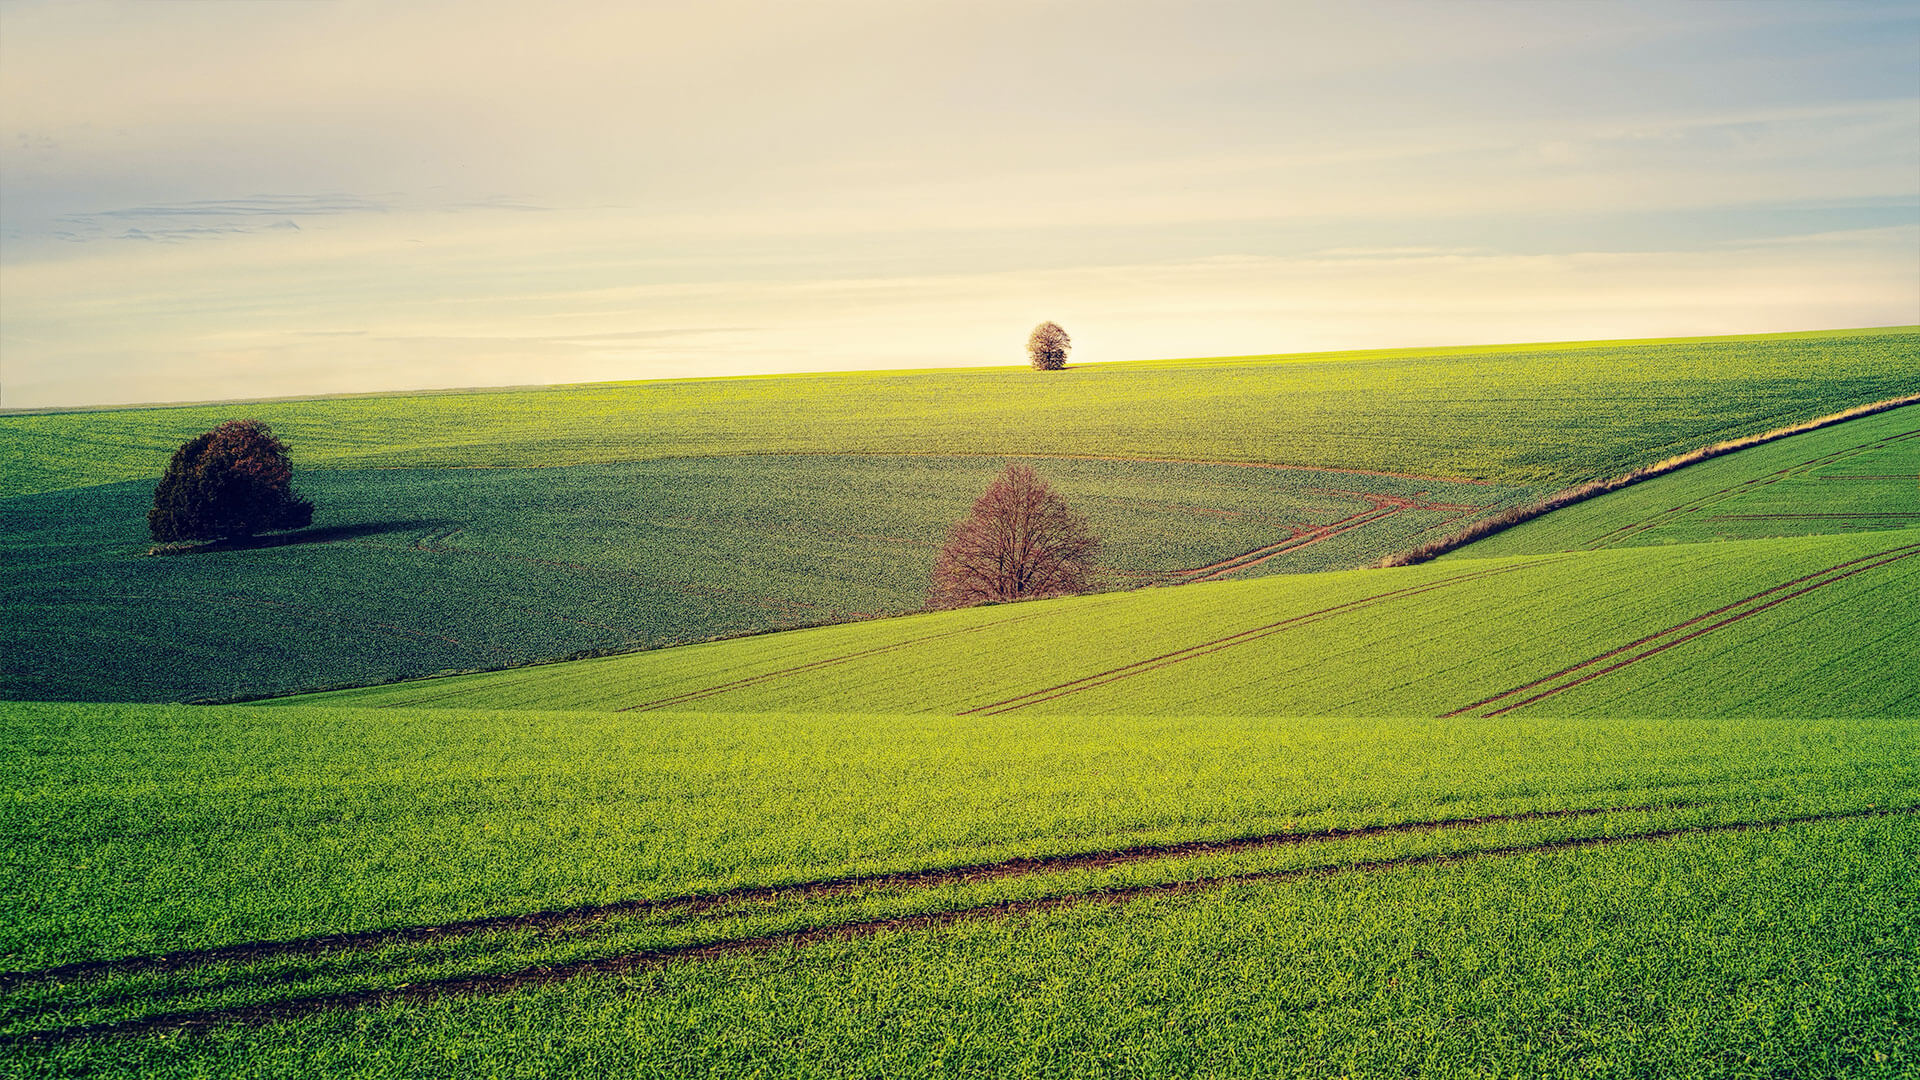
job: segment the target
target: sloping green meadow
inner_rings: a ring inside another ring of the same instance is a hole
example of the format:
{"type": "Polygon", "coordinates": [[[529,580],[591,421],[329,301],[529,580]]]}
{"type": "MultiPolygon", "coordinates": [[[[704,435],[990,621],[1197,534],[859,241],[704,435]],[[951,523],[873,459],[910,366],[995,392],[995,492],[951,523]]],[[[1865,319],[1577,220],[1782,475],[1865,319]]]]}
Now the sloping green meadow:
{"type": "Polygon", "coordinates": [[[1897,869],[1920,845],[1920,728],[1872,720],[1373,719],[664,715],[8,704],[1,707],[5,846],[0,1051],[32,1075],[82,1071],[534,1074],[551,1070],[723,1074],[749,1060],[782,1075],[1028,1071],[1075,1075],[1114,1052],[1117,1073],[1147,1076],[1184,1059],[1233,1075],[1269,1074],[1274,1061],[1351,1060],[1371,1069],[1503,1067],[1540,1076],[1698,1056],[1812,1063],[1912,1063],[1913,878],[1897,869]],[[1019,1024],[1058,1009],[1045,1038],[1019,1024]]]}
{"type": "Polygon", "coordinates": [[[1561,483],[1614,474],[1693,447],[1912,391],[1920,330],[1097,366],[1074,370],[887,373],[264,403],[247,409],[288,435],[324,516],[294,544],[175,558],[138,558],[147,478],[178,441],[234,413],[215,407],[0,417],[8,691],[149,697],[366,680],[894,611],[915,601],[942,530],[1008,455],[1053,456],[1042,467],[1103,532],[1126,582],[1191,584],[868,621],[226,707],[0,701],[0,1072],[29,1076],[1168,1076],[1915,1077],[1920,1065],[1920,537],[1910,408],[1740,452],[1561,511],[1433,564],[1340,571],[1561,483]],[[1462,477],[1462,481],[1232,466],[1229,460],[1462,477]]]}
{"type": "MultiPolygon", "coordinates": [[[[301,487],[325,509],[324,523],[282,546],[144,559],[150,484],[128,483],[0,499],[0,590],[10,614],[0,626],[0,696],[33,700],[221,700],[511,665],[598,651],[630,650],[917,610],[946,531],[1006,462],[992,457],[790,455],[639,462],[549,469],[324,470],[305,474],[301,487]]],[[[1470,519],[1531,498],[1531,489],[1349,473],[1190,463],[1057,459],[1042,468],[1102,539],[1110,587],[1358,566],[1439,535],[1470,519]]]]}
{"type": "Polygon", "coordinates": [[[0,416],[0,494],[8,495],[155,477],[175,446],[240,413],[266,422],[290,443],[301,468],[571,465],[664,458],[779,453],[979,453],[1020,456],[1080,455],[1262,462],[1492,480],[1512,484],[1561,484],[1611,475],[1715,441],[1762,431],[1915,390],[1920,327],[1643,342],[1601,342],[1084,365],[1051,374],[1022,369],[941,370],[697,380],[0,416]]]}
{"type": "Polygon", "coordinates": [[[929,614],[571,663],[346,691],[288,702],[481,708],[752,710],[1350,715],[1444,714],[1505,694],[1488,709],[1649,715],[1920,715],[1920,567],[1920,528],[1846,535],[1433,563],[1413,567],[1262,579],[929,614]]]}
{"type": "Polygon", "coordinates": [[[1900,528],[1920,522],[1920,406],[1907,406],[1713,458],[1554,512],[1483,539],[1446,557],[1458,559],[1636,545],[1665,544],[1900,528]]]}
{"type": "Polygon", "coordinates": [[[1911,390],[1920,334],[1907,329],[1688,341],[1451,349],[1090,366],[1057,373],[998,370],[879,373],[568,387],[0,417],[0,522],[0,590],[11,615],[0,627],[0,697],[49,700],[223,701],[639,649],[908,612],[921,606],[937,544],[1010,453],[1030,454],[1104,539],[1109,587],[1358,568],[1540,495],[1562,481],[1617,472],[1679,450],[1911,390]],[[300,484],[320,505],[316,526],[282,546],[143,560],[148,486],[175,444],[238,410],[269,420],[293,443],[300,484]],[[1334,462],[1348,472],[1299,469],[1334,462]]]}

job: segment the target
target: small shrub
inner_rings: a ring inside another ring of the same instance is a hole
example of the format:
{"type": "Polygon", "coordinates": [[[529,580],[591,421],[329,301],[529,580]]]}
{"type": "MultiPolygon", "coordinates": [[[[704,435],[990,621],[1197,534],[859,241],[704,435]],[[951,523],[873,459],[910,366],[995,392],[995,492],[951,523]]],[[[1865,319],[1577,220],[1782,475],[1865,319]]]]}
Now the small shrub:
{"type": "Polygon", "coordinates": [[[290,490],[291,466],[285,446],[266,425],[254,420],[232,420],[183,444],[172,457],[157,487],[148,519],[152,539],[162,542],[246,538],[260,532],[302,528],[312,523],[313,504],[290,490]]]}

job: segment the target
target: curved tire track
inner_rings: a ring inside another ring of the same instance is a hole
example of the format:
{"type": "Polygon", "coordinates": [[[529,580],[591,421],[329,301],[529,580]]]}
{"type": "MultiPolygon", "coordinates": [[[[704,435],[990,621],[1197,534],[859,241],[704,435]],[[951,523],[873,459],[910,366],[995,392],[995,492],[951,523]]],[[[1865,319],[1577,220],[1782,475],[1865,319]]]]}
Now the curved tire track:
{"type": "Polygon", "coordinates": [[[115,975],[180,971],[220,963],[250,962],[425,942],[518,929],[549,930],[601,921],[616,916],[669,911],[700,912],[730,904],[783,898],[808,899],[869,889],[934,886],[1076,869],[1094,869],[1162,858],[1190,857],[1394,834],[1430,832],[1547,820],[1688,809],[1700,804],[1679,801],[1660,804],[1533,811],[1263,834],[1236,838],[1191,840],[1058,855],[1023,857],[945,867],[836,877],[781,885],[749,886],[711,893],[695,893],[370,931],[322,935],[72,963],[28,971],[0,972],[0,990],[29,984],[115,975]]]}
{"type": "Polygon", "coordinates": [[[934,913],[866,920],[693,945],[675,946],[499,973],[451,976],[392,987],[318,994],[256,1005],[213,1008],[0,1036],[0,1046],[49,1045],[98,1038],[127,1037],[159,1032],[199,1031],[230,1024],[262,1024],[297,1019],[325,1012],[455,996],[501,994],[597,974],[620,975],[672,963],[713,960],[899,931],[917,931],[988,918],[1007,918],[1095,903],[1117,904],[1155,896],[1179,896],[1235,885],[1286,882],[1578,850],[1827,822],[1916,814],[1920,806],[1824,813],[1670,828],[1607,836],[1568,838],[1491,848],[1242,873],[1178,881],[1117,887],[1086,893],[992,903],[934,913]]]}

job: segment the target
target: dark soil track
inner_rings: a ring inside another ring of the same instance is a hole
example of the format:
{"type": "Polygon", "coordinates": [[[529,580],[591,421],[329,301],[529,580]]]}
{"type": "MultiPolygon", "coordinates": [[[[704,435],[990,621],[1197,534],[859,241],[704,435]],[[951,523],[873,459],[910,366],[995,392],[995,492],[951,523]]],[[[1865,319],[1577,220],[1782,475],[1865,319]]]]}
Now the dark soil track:
{"type": "Polygon", "coordinates": [[[279,941],[257,941],[209,948],[73,963],[29,971],[0,972],[0,991],[32,982],[64,981],[113,974],[176,971],[218,963],[246,962],[366,949],[520,929],[548,930],[594,922],[617,916],[664,911],[703,911],[729,904],[783,898],[810,898],[886,887],[923,887],[1077,869],[1090,869],[1171,857],[1188,857],[1401,833],[1432,832],[1499,824],[1690,808],[1694,804],[1674,802],[1657,805],[1565,809],[1395,823],[1132,846],[1091,852],[1018,858],[929,869],[845,876],[779,885],[743,887],[714,893],[695,893],[362,932],[323,935],[279,941]]]}
{"type": "Polygon", "coordinates": [[[1294,552],[1359,529],[1385,521],[1407,511],[1431,511],[1450,515],[1442,524],[1448,524],[1489,508],[1478,504],[1436,503],[1420,499],[1369,492],[1335,491],[1329,493],[1365,500],[1370,504],[1367,509],[1321,525],[1295,526],[1293,536],[1204,566],[1171,572],[1167,576],[1181,582],[1212,581],[1262,564],[1282,555],[1294,552]]]}
{"type": "Polygon", "coordinates": [[[1607,847],[1614,845],[1920,813],[1920,806],[1836,812],[1671,828],[1607,836],[1556,839],[1501,847],[1225,875],[1207,878],[1118,887],[1087,893],[1000,902],[927,914],[869,920],[541,966],[510,972],[444,977],[395,986],[296,997],[268,1003],[159,1014],[128,1020],[67,1026],[0,1037],[0,1046],[46,1045],[80,1040],[206,1029],[231,1024],[262,1024],[290,1020],[335,1010],[428,1000],[444,996],[499,994],[594,975],[619,975],[671,963],[711,960],[899,931],[925,930],[967,921],[1013,917],[1095,903],[1122,903],[1150,897],[1178,896],[1240,884],[1272,883],[1607,847]]]}
{"type": "Polygon", "coordinates": [[[982,632],[1053,614],[1052,609],[1041,609],[1028,614],[1015,616],[985,624],[934,633],[826,658],[820,660],[734,680],[667,697],[618,708],[615,712],[648,711],[680,705],[803,673],[954,636],[982,632]]]}

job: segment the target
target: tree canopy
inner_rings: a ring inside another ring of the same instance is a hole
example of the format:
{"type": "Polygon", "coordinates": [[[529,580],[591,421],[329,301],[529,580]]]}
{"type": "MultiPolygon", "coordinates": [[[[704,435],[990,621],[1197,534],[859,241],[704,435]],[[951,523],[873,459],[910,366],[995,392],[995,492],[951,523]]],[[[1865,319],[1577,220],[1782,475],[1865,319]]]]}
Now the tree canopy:
{"type": "Polygon", "coordinates": [[[1094,584],[1094,560],[1100,546],[1084,518],[1069,509],[1062,498],[1028,465],[1014,464],[994,480],[974,504],[968,516],[953,526],[933,573],[930,606],[938,608],[963,607],[981,603],[1064,595],[1090,591],[1094,584]]]}
{"type": "Polygon", "coordinates": [[[1030,335],[1027,347],[1032,367],[1043,370],[1056,370],[1065,367],[1067,355],[1071,347],[1071,341],[1066,331],[1056,323],[1049,321],[1036,326],[1030,335]]]}
{"type": "Polygon", "coordinates": [[[173,455],[155,491],[148,521],[152,539],[163,542],[243,538],[262,532],[300,528],[311,524],[314,505],[291,490],[292,467],[284,445],[263,422],[232,419],[182,445],[173,455]]]}

